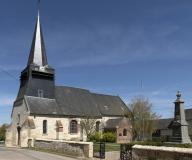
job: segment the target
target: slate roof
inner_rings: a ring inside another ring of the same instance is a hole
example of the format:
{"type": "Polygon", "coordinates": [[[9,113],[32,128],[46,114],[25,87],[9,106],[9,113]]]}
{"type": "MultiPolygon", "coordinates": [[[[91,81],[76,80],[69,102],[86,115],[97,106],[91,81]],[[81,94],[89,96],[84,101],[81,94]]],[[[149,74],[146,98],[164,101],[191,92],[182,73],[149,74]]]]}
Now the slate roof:
{"type": "Polygon", "coordinates": [[[118,126],[120,122],[121,122],[123,118],[118,118],[116,119],[110,119],[106,122],[105,129],[113,129],[117,127],[115,126],[118,126]]]}
{"type": "Polygon", "coordinates": [[[192,120],[192,109],[185,109],[185,112],[186,120],[192,120]]]}
{"type": "Polygon", "coordinates": [[[129,112],[128,108],[122,100],[118,96],[114,96],[101,94],[92,93],[88,90],[77,88],[62,86],[56,86],[55,89],[55,99],[42,98],[38,97],[25,96],[25,99],[28,107],[31,114],[42,115],[48,115],[69,116],[80,116],[78,117],[87,116],[95,117],[110,116],[123,116],[125,112],[129,112]]]}
{"type": "Polygon", "coordinates": [[[192,135],[192,120],[188,120],[187,123],[188,121],[188,130],[190,135],[192,135]]]}
{"type": "Polygon", "coordinates": [[[165,119],[160,119],[155,121],[155,125],[156,129],[168,129],[168,125],[170,124],[173,119],[174,118],[169,118],[165,119]]]}
{"type": "MultiPolygon", "coordinates": [[[[168,118],[166,119],[159,119],[156,125],[156,128],[159,129],[167,129],[168,126],[173,119],[174,118],[168,118]]],[[[185,109],[185,113],[186,121],[188,122],[189,126],[189,131],[192,135],[192,109],[185,109]]]]}
{"type": "Polygon", "coordinates": [[[52,114],[52,115],[59,114],[60,112],[59,107],[57,105],[56,101],[53,99],[41,98],[39,97],[25,96],[25,100],[29,109],[31,114],[47,115],[52,114]]]}
{"type": "Polygon", "coordinates": [[[123,115],[128,112],[128,109],[125,104],[120,98],[119,96],[115,96],[100,94],[91,93],[92,96],[101,114],[105,116],[115,115],[120,116],[118,115],[123,115]]]}
{"type": "Polygon", "coordinates": [[[93,98],[91,94],[88,90],[76,88],[60,86],[56,86],[55,91],[55,96],[57,103],[59,106],[61,110],[61,113],[65,114],[63,115],[80,116],[101,116],[101,115],[97,107],[97,105],[93,98]]]}

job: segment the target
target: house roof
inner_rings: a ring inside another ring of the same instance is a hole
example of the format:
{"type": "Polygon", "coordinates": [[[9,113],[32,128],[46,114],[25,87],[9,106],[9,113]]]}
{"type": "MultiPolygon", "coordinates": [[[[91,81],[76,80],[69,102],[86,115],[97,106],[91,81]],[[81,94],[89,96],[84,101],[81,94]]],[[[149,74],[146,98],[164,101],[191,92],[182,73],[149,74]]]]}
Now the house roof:
{"type": "Polygon", "coordinates": [[[55,89],[55,98],[58,105],[60,109],[62,114],[66,115],[77,116],[101,116],[101,115],[98,109],[97,105],[92,96],[88,90],[76,88],[61,86],[57,86],[55,89]]]}
{"type": "Polygon", "coordinates": [[[25,96],[25,99],[28,106],[31,114],[46,115],[50,115],[71,116],[86,116],[90,117],[113,116],[123,116],[127,111],[128,113],[128,108],[120,98],[121,97],[115,96],[92,93],[88,90],[77,88],[62,86],[56,86],[55,89],[55,99],[42,98],[38,97],[25,96]]]}
{"type": "Polygon", "coordinates": [[[192,120],[192,109],[185,109],[185,112],[186,120],[192,120]]]}
{"type": "Polygon", "coordinates": [[[189,120],[187,121],[188,125],[188,130],[190,135],[192,135],[192,120],[189,120]]]}
{"type": "Polygon", "coordinates": [[[116,127],[121,127],[125,125],[129,125],[130,127],[131,123],[130,120],[124,117],[120,118],[112,119],[107,120],[105,127],[105,129],[116,129],[116,127]]]}
{"type": "MultiPolygon", "coordinates": [[[[157,120],[156,128],[159,129],[167,129],[169,124],[170,124],[173,119],[174,118],[169,118],[165,119],[161,119],[157,120]]],[[[187,121],[189,125],[190,133],[192,133],[192,109],[185,109],[185,113],[186,121],[187,121]]]]}
{"type": "Polygon", "coordinates": [[[118,118],[116,119],[111,119],[107,120],[105,127],[105,129],[112,129],[117,127],[122,120],[124,118],[118,118]]]}
{"type": "Polygon", "coordinates": [[[97,106],[97,107],[102,115],[106,116],[115,115],[120,116],[118,115],[123,115],[128,112],[128,108],[125,104],[120,98],[119,96],[115,96],[100,94],[91,93],[91,95],[93,98],[97,106]]]}
{"type": "Polygon", "coordinates": [[[168,119],[163,119],[155,120],[155,125],[156,129],[168,129],[168,125],[170,124],[173,119],[174,118],[166,118],[168,119]]]}
{"type": "Polygon", "coordinates": [[[51,115],[59,114],[60,112],[59,108],[55,100],[53,99],[44,98],[36,97],[29,96],[25,96],[25,99],[30,112],[32,114],[46,115],[53,114],[51,115]]]}

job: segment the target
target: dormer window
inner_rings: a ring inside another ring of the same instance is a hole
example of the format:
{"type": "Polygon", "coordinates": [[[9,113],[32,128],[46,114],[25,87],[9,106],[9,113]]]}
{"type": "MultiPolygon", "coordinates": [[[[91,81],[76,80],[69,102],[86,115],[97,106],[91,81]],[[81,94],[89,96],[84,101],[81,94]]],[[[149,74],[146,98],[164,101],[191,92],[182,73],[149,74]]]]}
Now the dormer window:
{"type": "Polygon", "coordinates": [[[44,97],[44,93],[43,90],[38,89],[38,97],[42,97],[43,98],[44,97]]]}
{"type": "Polygon", "coordinates": [[[108,110],[109,108],[109,106],[105,106],[107,105],[104,106],[105,110],[108,110]]]}

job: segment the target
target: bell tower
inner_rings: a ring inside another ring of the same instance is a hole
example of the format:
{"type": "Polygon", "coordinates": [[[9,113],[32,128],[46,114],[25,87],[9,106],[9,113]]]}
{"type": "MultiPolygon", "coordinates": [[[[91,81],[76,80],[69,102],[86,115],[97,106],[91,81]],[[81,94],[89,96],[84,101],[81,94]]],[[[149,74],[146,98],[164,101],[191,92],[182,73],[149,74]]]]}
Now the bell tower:
{"type": "Polygon", "coordinates": [[[30,96],[46,98],[54,99],[55,77],[55,72],[53,68],[48,65],[45,46],[40,20],[40,15],[38,10],[38,12],[37,19],[33,38],[30,52],[27,65],[25,69],[21,72],[20,81],[20,88],[17,96],[17,100],[22,99],[26,94],[26,96],[30,96]]]}

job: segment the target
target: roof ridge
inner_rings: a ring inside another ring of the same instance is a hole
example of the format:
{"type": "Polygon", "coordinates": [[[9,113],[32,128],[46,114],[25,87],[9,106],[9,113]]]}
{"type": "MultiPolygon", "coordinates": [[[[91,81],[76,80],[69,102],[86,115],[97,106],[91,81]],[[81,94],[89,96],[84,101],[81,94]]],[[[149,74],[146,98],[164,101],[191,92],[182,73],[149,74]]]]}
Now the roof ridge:
{"type": "Polygon", "coordinates": [[[87,89],[81,88],[69,86],[62,86],[58,85],[54,87],[59,88],[69,88],[73,89],[86,91],[92,93],[87,89]]]}
{"type": "Polygon", "coordinates": [[[108,96],[115,97],[120,97],[118,95],[114,95],[101,93],[93,92],[89,92],[92,94],[104,96],[108,96]]]}

